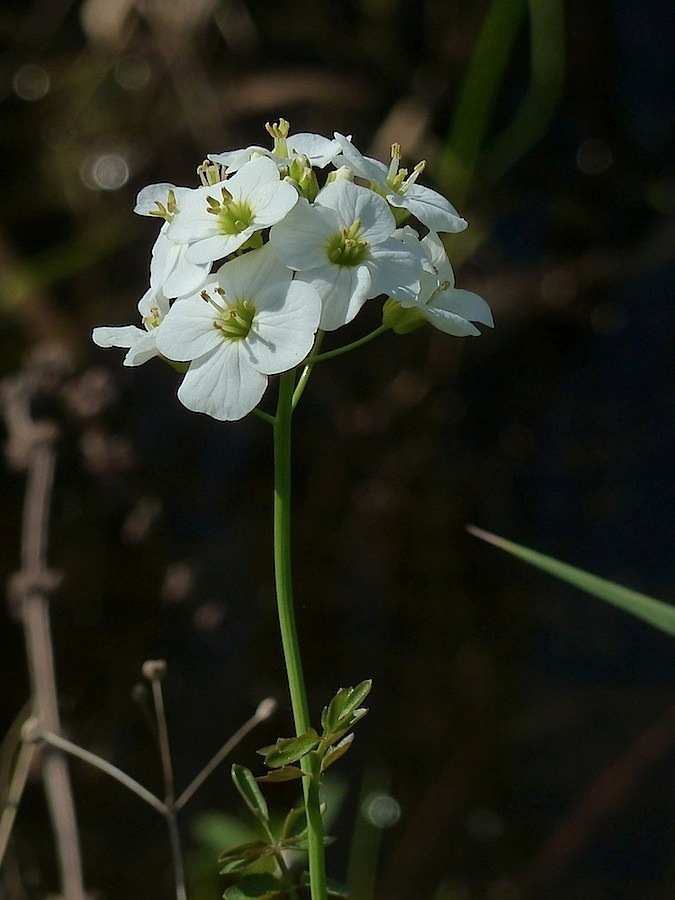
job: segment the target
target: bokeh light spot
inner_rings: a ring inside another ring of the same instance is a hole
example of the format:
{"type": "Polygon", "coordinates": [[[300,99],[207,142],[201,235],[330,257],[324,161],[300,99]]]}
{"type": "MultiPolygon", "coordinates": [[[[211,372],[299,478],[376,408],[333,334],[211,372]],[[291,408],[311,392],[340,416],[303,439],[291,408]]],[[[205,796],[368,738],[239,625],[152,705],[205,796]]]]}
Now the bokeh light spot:
{"type": "Polygon", "coordinates": [[[23,100],[32,102],[40,100],[49,92],[50,86],[50,80],[49,76],[45,70],[39,66],[34,64],[27,64],[18,69],[13,76],[13,88],[18,97],[23,100]]]}
{"type": "Polygon", "coordinates": [[[609,169],[613,162],[613,154],[611,149],[605,141],[595,138],[588,138],[581,143],[577,149],[576,160],[578,168],[585,174],[592,175],[602,174],[609,169]]]}
{"type": "Polygon", "coordinates": [[[122,156],[116,153],[107,153],[85,158],[80,167],[80,177],[85,186],[93,190],[103,190],[110,191],[119,189],[126,184],[130,176],[130,169],[127,160],[122,156]]]}
{"type": "Polygon", "coordinates": [[[369,823],[378,828],[383,829],[392,827],[399,821],[401,814],[401,810],[400,805],[396,799],[387,793],[381,792],[376,792],[368,795],[364,800],[362,804],[362,813],[369,823]]]}

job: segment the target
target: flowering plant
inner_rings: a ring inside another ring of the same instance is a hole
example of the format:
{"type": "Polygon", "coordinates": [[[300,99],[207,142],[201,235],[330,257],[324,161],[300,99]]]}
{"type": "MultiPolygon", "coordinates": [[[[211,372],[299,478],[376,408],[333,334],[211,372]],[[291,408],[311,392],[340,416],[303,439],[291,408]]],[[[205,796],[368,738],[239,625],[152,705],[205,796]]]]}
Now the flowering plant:
{"type": "Polygon", "coordinates": [[[265,833],[266,840],[231,849],[223,856],[224,873],[240,873],[271,859],[277,868],[266,873],[260,889],[295,898],[301,895],[282,854],[283,848],[306,849],[309,857],[309,889],[314,900],[332,893],[325,875],[322,815],[319,791],[322,772],[351,746],[353,726],[366,710],[360,705],[370,691],[370,681],[339,690],[323,711],[320,731],[311,727],[295,621],[290,564],[290,443],[292,415],[315,364],[364,344],[390,329],[402,335],[428,323],[453,336],[480,335],[475,323],[493,326],[490,308],[478,295],[456,288],[454,274],[439,233],[460,233],[468,224],[442,195],[417,183],[426,163],[420,161],[410,172],[400,166],[402,148],[394,143],[389,165],[362,155],[349,138],[337,133],[332,139],[305,133],[291,136],[288,121],[265,126],[273,141],[272,150],[257,146],[209,156],[197,169],[202,185],[192,188],[156,183],[139,192],[135,212],[164,220],[152,253],[149,288],[138,304],[142,326],[95,327],[92,338],[99,346],[127,348],[124,365],[137,366],[158,355],[184,374],[177,397],[189,409],[223,420],[237,420],[253,412],[273,426],[275,477],[274,511],[275,573],[278,614],[296,734],[262,750],[269,773],[257,781],[245,767],[233,766],[234,783],[265,833]],[[304,798],[304,828],[293,821],[280,839],[273,835],[258,781],[302,779],[304,798]],[[382,325],[360,339],[322,353],[320,347],[325,332],[333,332],[352,321],[364,305],[383,296],[382,325]],[[259,408],[271,376],[279,375],[275,414],[259,408]],[[423,236],[408,223],[416,220],[427,231],[423,236]]]}

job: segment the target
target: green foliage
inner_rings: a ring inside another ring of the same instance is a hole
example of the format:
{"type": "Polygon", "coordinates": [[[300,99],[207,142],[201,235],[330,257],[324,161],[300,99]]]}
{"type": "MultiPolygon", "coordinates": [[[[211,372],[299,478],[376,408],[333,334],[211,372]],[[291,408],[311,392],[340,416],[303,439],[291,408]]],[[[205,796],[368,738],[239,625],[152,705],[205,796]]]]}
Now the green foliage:
{"type": "Polygon", "coordinates": [[[658,600],[594,575],[549,556],[539,553],[521,545],[509,541],[472,526],[467,529],[474,535],[524,561],[636,617],[648,623],[659,630],[671,635],[675,635],[675,608],[658,600]]]}
{"type": "Polygon", "coordinates": [[[315,730],[311,728],[302,735],[291,738],[280,738],[274,745],[261,748],[258,752],[264,756],[266,765],[273,769],[287,766],[299,760],[319,744],[319,736],[315,730]]]}
{"type": "MultiPolygon", "coordinates": [[[[223,896],[228,900],[240,900],[247,897],[280,898],[305,896],[304,888],[309,884],[306,873],[301,873],[299,884],[295,887],[286,860],[289,851],[302,852],[308,850],[308,831],[305,805],[299,805],[290,810],[279,827],[273,827],[267,803],[258,784],[315,777],[311,773],[316,773],[316,781],[323,772],[345,754],[353,742],[354,734],[350,730],[368,711],[360,705],[370,692],[372,682],[366,679],[355,687],[341,688],[321,713],[322,733],[310,728],[299,736],[278,739],[274,744],[259,749],[270,771],[257,779],[247,767],[235,764],[231,771],[234,785],[265,835],[239,843],[220,854],[221,874],[238,880],[228,887],[223,896]],[[300,764],[305,757],[311,760],[304,772],[300,764]],[[278,877],[268,870],[273,866],[281,873],[278,877]]],[[[326,894],[331,897],[348,897],[346,887],[330,882],[326,894]]],[[[325,836],[322,843],[329,844],[333,839],[325,836]]],[[[325,815],[325,804],[321,804],[321,815],[325,815]]]]}

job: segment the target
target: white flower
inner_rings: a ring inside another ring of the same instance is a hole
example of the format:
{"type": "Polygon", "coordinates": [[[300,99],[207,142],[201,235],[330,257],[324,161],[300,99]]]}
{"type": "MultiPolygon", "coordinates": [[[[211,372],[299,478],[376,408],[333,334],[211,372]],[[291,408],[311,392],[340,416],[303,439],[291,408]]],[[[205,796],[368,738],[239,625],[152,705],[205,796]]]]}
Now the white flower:
{"type": "Polygon", "coordinates": [[[95,344],[104,348],[114,347],[129,349],[122,363],[129,367],[138,366],[159,355],[156,342],[159,327],[169,309],[169,300],[159,291],[150,288],[139,302],[138,306],[144,328],[131,325],[125,326],[103,326],[95,328],[92,333],[92,339],[95,344]]]}
{"type": "Polygon", "coordinates": [[[421,257],[402,241],[392,237],[395,230],[395,220],[385,201],[371,190],[340,179],[324,187],[312,206],[302,198],[283,221],[274,226],[270,234],[270,241],[285,264],[299,272],[295,279],[315,286],[322,300],[321,330],[333,330],[352,320],[366,300],[383,293],[398,298],[414,298],[419,291],[421,257]]]}
{"type": "MultiPolygon", "coordinates": [[[[480,331],[471,323],[476,322],[491,327],[495,324],[488,304],[475,293],[455,288],[455,276],[442,242],[436,233],[430,232],[420,242],[426,256],[426,263],[421,278],[421,292],[412,302],[408,299],[386,301],[383,312],[383,322],[399,333],[411,331],[427,321],[443,332],[456,336],[480,335],[480,331]]],[[[402,236],[406,243],[416,239],[416,234],[406,227],[402,236]]]]}
{"type": "Polygon", "coordinates": [[[184,248],[173,243],[166,235],[167,222],[160,231],[153,248],[150,267],[150,286],[137,305],[142,319],[143,328],[135,326],[102,326],[93,330],[92,339],[98,346],[128,348],[128,352],[123,362],[125,366],[137,366],[160,354],[155,345],[160,326],[169,309],[171,299],[180,295],[198,291],[206,282],[210,266],[194,266],[184,263],[184,248]]]}
{"type": "Polygon", "coordinates": [[[184,199],[192,193],[192,189],[177,187],[168,183],[160,183],[147,186],[139,192],[134,210],[137,214],[165,219],[152,251],[151,268],[151,286],[157,290],[161,289],[165,297],[174,298],[196,291],[202,286],[210,268],[210,263],[195,264],[184,259],[188,244],[174,242],[167,236],[167,232],[184,199]]]}
{"type": "Polygon", "coordinates": [[[261,156],[268,156],[280,167],[288,167],[296,157],[306,157],[311,165],[322,169],[331,162],[342,151],[338,141],[313,133],[301,133],[289,135],[289,123],[281,118],[279,123],[265,125],[267,131],[274,139],[274,149],[270,150],[260,146],[254,145],[244,149],[209,155],[210,160],[225,167],[230,172],[236,171],[253,158],[261,156]]]}
{"type": "Polygon", "coordinates": [[[297,365],[311,350],[320,315],[320,298],[311,286],[292,280],[292,274],[268,245],[225,263],[212,277],[200,293],[175,302],[163,322],[158,341],[159,352],[172,361],[191,363],[178,392],[178,397],[187,408],[223,420],[239,420],[257,406],[263,395],[270,375],[285,371],[297,365]]]}
{"type": "Polygon", "coordinates": [[[388,167],[378,160],[363,156],[347,137],[335,132],[335,137],[342,149],[342,159],[358,175],[368,180],[372,188],[382,194],[391,206],[408,211],[432,231],[438,232],[457,233],[467,228],[468,224],[442,195],[431,189],[417,184],[417,179],[426,166],[423,161],[416,165],[410,175],[407,170],[399,168],[401,149],[398,143],[393,144],[391,150],[392,161],[388,167]]]}
{"type": "Polygon", "coordinates": [[[245,164],[235,175],[214,185],[197,188],[181,199],[180,207],[167,231],[168,238],[176,242],[188,245],[185,255],[186,262],[199,264],[210,263],[228,256],[245,244],[255,233],[280,221],[298,201],[298,192],[292,185],[280,180],[278,168],[269,158],[261,157],[245,164]]]}

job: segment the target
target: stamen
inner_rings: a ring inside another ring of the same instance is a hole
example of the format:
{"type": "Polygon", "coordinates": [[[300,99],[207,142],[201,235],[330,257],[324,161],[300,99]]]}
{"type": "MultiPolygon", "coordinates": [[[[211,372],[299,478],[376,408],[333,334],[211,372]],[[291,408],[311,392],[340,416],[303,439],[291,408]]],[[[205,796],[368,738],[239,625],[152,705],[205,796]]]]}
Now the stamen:
{"type": "Polygon", "coordinates": [[[278,156],[288,159],[289,153],[286,141],[291,126],[287,120],[280,118],[278,123],[266,123],[265,128],[270,135],[274,140],[274,144],[273,153],[278,156]]]}
{"type": "Polygon", "coordinates": [[[166,205],[155,199],[155,206],[158,208],[150,211],[149,215],[160,217],[170,222],[173,218],[177,210],[177,203],[174,189],[169,189],[167,196],[166,205]]]}
{"type": "MultiPolygon", "coordinates": [[[[226,307],[220,304],[215,300],[211,296],[204,288],[200,293],[201,298],[206,302],[212,305],[217,311],[223,315],[226,315],[228,311],[226,307]]],[[[216,289],[216,292],[220,294],[225,298],[225,293],[220,291],[216,289]]]]}
{"type": "Polygon", "coordinates": [[[203,186],[212,186],[225,179],[226,166],[219,164],[207,159],[205,159],[197,168],[197,174],[203,186]]]}
{"type": "Polygon", "coordinates": [[[387,182],[390,183],[396,177],[400,163],[401,153],[401,146],[399,142],[394,142],[391,146],[391,159],[386,178],[387,182]]]}

